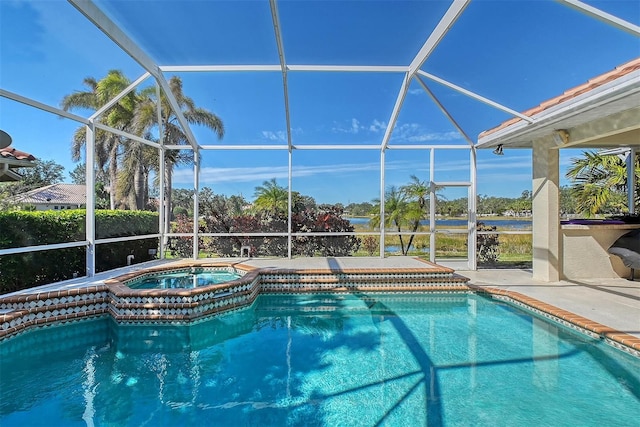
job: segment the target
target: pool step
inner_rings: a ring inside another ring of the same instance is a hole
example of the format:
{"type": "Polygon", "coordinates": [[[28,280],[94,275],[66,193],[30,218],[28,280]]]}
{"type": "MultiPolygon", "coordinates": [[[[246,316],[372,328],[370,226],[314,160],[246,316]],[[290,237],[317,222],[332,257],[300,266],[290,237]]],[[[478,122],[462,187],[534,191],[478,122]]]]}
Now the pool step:
{"type": "Polygon", "coordinates": [[[320,292],[325,291],[338,292],[367,291],[386,292],[432,290],[440,290],[465,288],[469,279],[457,274],[452,270],[443,267],[436,269],[421,269],[414,271],[365,272],[361,270],[347,271],[329,271],[271,270],[261,273],[261,287],[263,292],[320,292]]]}

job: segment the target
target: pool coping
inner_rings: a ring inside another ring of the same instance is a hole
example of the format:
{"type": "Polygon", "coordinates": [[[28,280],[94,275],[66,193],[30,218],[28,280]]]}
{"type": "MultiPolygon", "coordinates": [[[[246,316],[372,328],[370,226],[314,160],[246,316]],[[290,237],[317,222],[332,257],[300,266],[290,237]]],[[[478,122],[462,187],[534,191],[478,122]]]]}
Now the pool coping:
{"type": "Polygon", "coordinates": [[[249,306],[261,293],[378,292],[475,293],[504,301],[595,338],[636,357],[640,357],[640,338],[617,330],[579,315],[514,291],[468,283],[469,279],[456,273],[453,269],[424,261],[424,267],[402,268],[297,268],[257,267],[241,262],[181,261],[116,276],[101,283],[78,288],[22,294],[14,294],[0,297],[0,342],[31,328],[53,325],[107,314],[119,323],[174,323],[187,324],[214,315],[249,306]],[[130,289],[123,283],[150,271],[156,272],[186,268],[228,268],[229,266],[244,271],[241,278],[226,283],[188,290],[170,289],[130,289]]]}

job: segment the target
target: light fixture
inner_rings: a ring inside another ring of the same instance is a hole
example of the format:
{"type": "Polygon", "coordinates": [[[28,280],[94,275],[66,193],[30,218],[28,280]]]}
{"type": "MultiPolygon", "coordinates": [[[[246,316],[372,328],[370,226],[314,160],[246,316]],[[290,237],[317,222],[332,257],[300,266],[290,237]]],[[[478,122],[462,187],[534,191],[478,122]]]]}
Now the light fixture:
{"type": "Polygon", "coordinates": [[[504,145],[500,144],[493,150],[493,154],[498,155],[503,155],[503,146],[504,145]]]}

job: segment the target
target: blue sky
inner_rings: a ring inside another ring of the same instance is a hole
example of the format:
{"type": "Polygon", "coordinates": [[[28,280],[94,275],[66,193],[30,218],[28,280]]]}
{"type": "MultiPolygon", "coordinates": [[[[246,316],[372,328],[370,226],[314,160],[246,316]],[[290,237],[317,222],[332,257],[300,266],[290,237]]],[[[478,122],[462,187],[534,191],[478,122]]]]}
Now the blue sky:
{"type": "MultiPolygon", "coordinates": [[[[421,69],[516,110],[523,111],[640,55],[640,42],[632,36],[553,1],[473,1],[421,69]]],[[[99,79],[111,69],[120,69],[133,81],[145,71],[66,2],[0,0],[0,88],[58,107],[64,95],[83,89],[82,80],[89,75],[99,79]]],[[[408,65],[450,4],[445,1],[279,1],[278,7],[287,64],[315,65],[408,65]]],[[[95,2],[160,65],[279,64],[268,1],[99,1],[95,2]]],[[[328,144],[380,144],[403,78],[399,73],[338,73],[290,72],[288,77],[293,143],[298,146],[328,144]]],[[[197,104],[221,116],[227,131],[221,143],[206,129],[192,129],[201,144],[245,145],[249,144],[286,145],[286,128],[281,73],[246,72],[238,73],[177,73],[184,81],[184,90],[197,104]]],[[[315,197],[320,202],[361,202],[380,197],[380,150],[295,150],[293,154],[293,190],[315,197]]],[[[222,194],[242,194],[251,200],[256,186],[273,177],[286,186],[288,158],[285,150],[248,151],[243,150],[204,152],[200,184],[222,194]]],[[[14,146],[46,160],[54,160],[72,171],[70,152],[72,135],[78,124],[0,97],[0,127],[14,137],[14,146]]],[[[451,144],[466,146],[465,140],[415,81],[406,97],[389,144],[451,144]]],[[[507,149],[501,158],[481,149],[478,154],[478,194],[514,197],[531,188],[531,151],[507,149]]],[[[426,83],[472,139],[511,116],[431,81],[426,83]]],[[[385,155],[385,186],[405,184],[412,173],[427,181],[429,176],[429,154],[423,150],[388,150],[385,155]]],[[[469,156],[467,150],[436,150],[436,181],[468,181],[469,156]]],[[[587,3],[639,26],[640,4],[635,0],[591,1],[587,3]]],[[[193,181],[191,169],[177,169],[174,180],[177,187],[188,187],[193,181]]],[[[572,150],[561,154],[562,174],[572,158],[580,153],[572,150]]],[[[451,199],[467,195],[462,189],[451,189],[444,194],[451,199]]]]}

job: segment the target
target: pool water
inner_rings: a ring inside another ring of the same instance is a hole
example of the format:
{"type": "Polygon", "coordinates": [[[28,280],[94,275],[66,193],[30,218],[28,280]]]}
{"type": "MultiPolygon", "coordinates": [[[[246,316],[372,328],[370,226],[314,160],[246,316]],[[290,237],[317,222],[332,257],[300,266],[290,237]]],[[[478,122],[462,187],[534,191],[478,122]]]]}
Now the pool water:
{"type": "Polygon", "coordinates": [[[200,272],[192,273],[188,272],[170,273],[162,273],[146,278],[132,281],[126,285],[134,289],[166,289],[193,288],[223,283],[241,278],[240,274],[219,270],[221,271],[200,272]]]}
{"type": "Polygon", "coordinates": [[[109,317],[29,332],[0,343],[0,426],[29,425],[86,426],[377,426],[594,426],[633,425],[640,410],[640,360],[603,343],[535,318],[516,308],[475,295],[433,294],[342,295],[261,295],[251,307],[187,326],[116,325],[109,317]]]}

